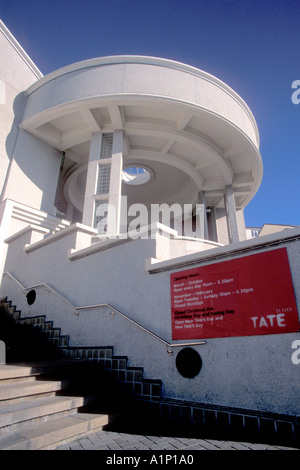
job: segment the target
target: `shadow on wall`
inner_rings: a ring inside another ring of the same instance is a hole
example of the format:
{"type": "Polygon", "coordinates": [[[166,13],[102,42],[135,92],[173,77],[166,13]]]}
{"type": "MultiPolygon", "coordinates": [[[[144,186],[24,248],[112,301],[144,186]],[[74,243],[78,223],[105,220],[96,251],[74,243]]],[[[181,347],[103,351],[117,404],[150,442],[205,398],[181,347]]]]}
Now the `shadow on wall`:
{"type": "Polygon", "coordinates": [[[19,128],[20,122],[21,124],[26,102],[26,93],[21,91],[15,98],[13,104],[14,118],[11,129],[6,139],[5,144],[6,152],[9,159],[9,165],[6,174],[5,182],[4,183],[0,197],[0,200],[3,200],[9,177],[11,165],[12,164],[14,151],[16,144],[19,128]]]}
{"type": "Polygon", "coordinates": [[[43,333],[29,324],[29,325],[20,323],[12,318],[7,312],[4,307],[0,307],[0,323],[1,329],[0,338],[0,363],[6,363],[2,362],[1,347],[1,343],[3,343],[5,347],[6,357],[4,358],[7,363],[15,363],[57,359],[62,357],[60,351],[55,346],[51,345],[43,333]]]}
{"type": "Polygon", "coordinates": [[[6,139],[6,152],[10,160],[1,196],[1,201],[10,197],[11,192],[15,195],[15,191],[11,189],[15,183],[11,179],[23,172],[25,186],[19,185],[21,189],[17,192],[18,196],[14,196],[13,199],[26,204],[26,200],[30,201],[29,205],[32,206],[32,201],[34,201],[34,207],[49,213],[55,215],[54,206],[54,202],[61,158],[59,150],[43,142],[38,138],[19,127],[22,121],[26,104],[27,96],[24,91],[16,96],[13,104],[14,114],[14,120],[10,131],[6,139]]]}

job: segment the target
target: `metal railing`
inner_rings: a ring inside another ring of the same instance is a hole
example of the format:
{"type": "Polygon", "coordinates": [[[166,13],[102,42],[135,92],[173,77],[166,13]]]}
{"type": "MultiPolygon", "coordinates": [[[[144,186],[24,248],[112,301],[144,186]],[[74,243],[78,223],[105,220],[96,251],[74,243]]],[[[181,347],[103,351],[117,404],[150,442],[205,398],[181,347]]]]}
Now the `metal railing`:
{"type": "Polygon", "coordinates": [[[35,290],[39,288],[44,288],[48,293],[51,292],[52,293],[69,306],[73,310],[75,315],[78,316],[80,311],[83,310],[102,308],[104,307],[109,309],[109,312],[111,316],[119,315],[129,322],[155,339],[159,341],[165,345],[169,355],[173,355],[172,349],[178,347],[182,347],[195,346],[207,344],[207,341],[202,341],[179,343],[170,343],[165,340],[128,316],[109,304],[103,303],[85,306],[75,306],[62,295],[54,289],[48,285],[44,283],[37,284],[32,286],[28,287],[23,286],[12,274],[8,272],[4,272],[2,276],[6,276],[10,278],[25,292],[32,290],[35,290]]]}

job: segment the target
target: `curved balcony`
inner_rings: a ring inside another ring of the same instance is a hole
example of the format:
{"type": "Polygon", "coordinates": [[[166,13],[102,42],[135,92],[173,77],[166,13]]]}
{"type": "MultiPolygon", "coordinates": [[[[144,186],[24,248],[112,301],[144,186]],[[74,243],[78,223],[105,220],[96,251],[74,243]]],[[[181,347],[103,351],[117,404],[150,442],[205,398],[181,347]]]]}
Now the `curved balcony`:
{"type": "MultiPolygon", "coordinates": [[[[146,189],[151,194],[161,195],[168,202],[195,203],[199,191],[205,191],[207,206],[223,206],[224,187],[232,184],[237,208],[243,208],[252,199],[260,184],[262,176],[262,163],[259,151],[259,135],[254,117],[244,101],[224,83],[207,73],[181,63],[157,58],[133,56],[120,56],[93,59],[70,65],[52,73],[40,80],[27,90],[28,99],[21,127],[57,149],[65,152],[69,160],[78,165],[85,165],[88,161],[90,142],[94,132],[108,133],[121,128],[124,132],[124,167],[138,165],[150,169],[154,176],[146,189]],[[184,187],[178,187],[181,175],[184,187]]],[[[139,188],[126,188],[129,196],[134,191],[132,201],[139,201],[139,188]]]]}

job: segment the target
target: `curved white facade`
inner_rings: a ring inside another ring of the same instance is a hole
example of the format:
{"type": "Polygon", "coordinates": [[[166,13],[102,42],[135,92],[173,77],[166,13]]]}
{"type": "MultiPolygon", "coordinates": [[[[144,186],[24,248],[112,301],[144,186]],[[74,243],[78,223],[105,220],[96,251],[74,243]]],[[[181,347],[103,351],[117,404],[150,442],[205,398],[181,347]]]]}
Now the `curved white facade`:
{"type": "MultiPolygon", "coordinates": [[[[162,203],[197,204],[200,200],[205,202],[206,207],[213,208],[217,235],[213,237],[215,241],[226,243],[227,239],[221,228],[225,205],[224,197],[228,188],[233,196],[233,212],[242,210],[255,194],[260,184],[262,175],[262,163],[259,151],[259,136],[255,120],[247,105],[233,90],[216,78],[195,68],[176,62],[157,58],[133,56],[119,56],[94,59],[78,63],[61,69],[39,80],[26,91],[27,100],[20,128],[38,139],[31,142],[28,151],[34,154],[36,164],[48,154],[48,165],[56,161],[51,167],[45,182],[42,176],[35,186],[45,185],[43,199],[48,196],[49,200],[43,210],[54,204],[70,221],[82,221],[88,225],[95,225],[93,218],[95,209],[91,204],[95,191],[97,172],[94,161],[100,160],[101,135],[122,131],[118,151],[121,155],[121,161],[111,177],[115,180],[121,178],[120,171],[129,166],[138,166],[148,169],[153,176],[147,185],[130,186],[120,182],[116,192],[127,197],[129,206],[138,202],[148,207],[152,204],[162,203]],[[64,151],[64,170],[60,174],[60,186],[54,202],[53,197],[57,182],[57,173],[54,169],[60,154],[64,151]],[[45,143],[47,147],[41,158],[41,146],[45,143]]],[[[236,224],[237,237],[242,240],[241,215],[230,224],[236,224]]]]}

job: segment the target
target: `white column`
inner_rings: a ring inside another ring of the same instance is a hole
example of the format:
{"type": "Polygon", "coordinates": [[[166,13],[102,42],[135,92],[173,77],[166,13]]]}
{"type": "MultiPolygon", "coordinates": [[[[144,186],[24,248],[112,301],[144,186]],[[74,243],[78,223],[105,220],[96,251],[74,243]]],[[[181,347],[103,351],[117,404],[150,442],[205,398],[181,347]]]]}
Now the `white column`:
{"type": "Polygon", "coordinates": [[[74,208],[73,204],[69,201],[67,206],[66,217],[67,220],[72,221],[73,219],[74,212],[74,208]]]}
{"type": "Polygon", "coordinates": [[[94,227],[95,198],[96,188],[98,176],[98,167],[101,151],[102,133],[94,133],[91,140],[90,147],[89,160],[87,172],[85,195],[83,211],[82,223],[89,226],[94,227]]]}
{"type": "Polygon", "coordinates": [[[200,191],[198,194],[198,203],[202,205],[201,211],[202,210],[205,212],[202,214],[201,221],[203,220],[204,224],[203,231],[204,237],[202,238],[207,239],[208,239],[208,230],[207,217],[206,208],[207,210],[206,204],[205,195],[204,191],[200,191]]]}
{"type": "Polygon", "coordinates": [[[121,200],[122,182],[123,160],[123,130],[119,129],[114,131],[113,140],[113,144],[111,166],[110,182],[109,193],[109,208],[113,210],[109,210],[107,220],[107,232],[108,236],[120,235],[121,210],[121,200]]]}
{"type": "Polygon", "coordinates": [[[225,187],[225,205],[227,217],[227,221],[229,236],[229,242],[231,243],[235,243],[239,241],[239,236],[237,220],[236,213],[236,207],[234,197],[233,189],[232,185],[229,185],[225,187]]]}

